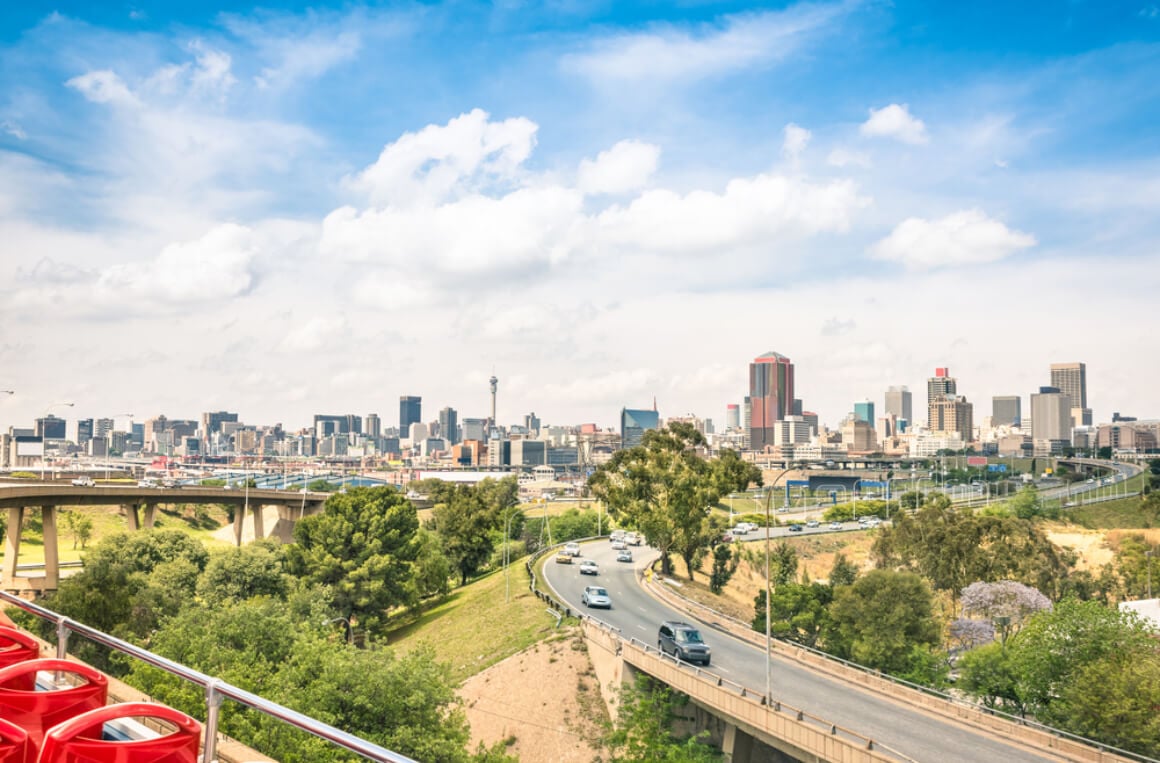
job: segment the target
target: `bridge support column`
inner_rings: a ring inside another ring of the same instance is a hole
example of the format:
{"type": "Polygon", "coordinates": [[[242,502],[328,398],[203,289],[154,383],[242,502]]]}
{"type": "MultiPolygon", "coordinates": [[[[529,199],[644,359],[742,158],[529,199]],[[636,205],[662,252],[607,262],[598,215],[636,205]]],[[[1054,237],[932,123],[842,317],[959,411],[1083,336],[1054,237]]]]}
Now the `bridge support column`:
{"type": "Polygon", "coordinates": [[[264,526],[264,515],[265,505],[260,505],[255,508],[253,517],[254,537],[256,541],[265,537],[264,526]]]}
{"type": "Polygon", "coordinates": [[[45,559],[45,577],[44,584],[45,590],[54,590],[58,587],[60,572],[58,546],[57,519],[58,511],[57,506],[46,505],[41,507],[43,534],[43,543],[45,559]]]}
{"type": "Polygon", "coordinates": [[[10,589],[15,587],[16,571],[21,538],[24,513],[24,507],[10,507],[8,511],[6,534],[5,553],[3,565],[3,586],[10,589]]]}
{"type": "Polygon", "coordinates": [[[144,520],[143,525],[145,529],[153,529],[155,521],[156,507],[157,505],[153,503],[143,503],[144,515],[144,520]]]}
{"type": "Polygon", "coordinates": [[[238,548],[242,545],[243,527],[246,510],[246,506],[242,504],[235,507],[234,518],[234,526],[235,544],[238,548]]]}
{"type": "Polygon", "coordinates": [[[754,743],[753,737],[743,731],[733,724],[729,723],[725,726],[722,744],[722,750],[726,763],[751,763],[753,757],[754,743]]]}
{"type": "Polygon", "coordinates": [[[136,503],[132,503],[121,506],[126,515],[129,531],[134,532],[140,529],[140,521],[138,511],[138,507],[136,503]]]}

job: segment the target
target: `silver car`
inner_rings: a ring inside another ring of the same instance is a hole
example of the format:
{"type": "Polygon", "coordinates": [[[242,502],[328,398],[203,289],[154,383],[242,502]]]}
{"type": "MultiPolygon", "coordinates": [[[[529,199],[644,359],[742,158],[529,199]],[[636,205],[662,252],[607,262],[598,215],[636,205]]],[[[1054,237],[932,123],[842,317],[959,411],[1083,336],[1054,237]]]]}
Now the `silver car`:
{"type": "Polygon", "coordinates": [[[611,600],[605,588],[598,586],[586,586],[582,594],[582,602],[586,607],[611,608],[611,600]]]}

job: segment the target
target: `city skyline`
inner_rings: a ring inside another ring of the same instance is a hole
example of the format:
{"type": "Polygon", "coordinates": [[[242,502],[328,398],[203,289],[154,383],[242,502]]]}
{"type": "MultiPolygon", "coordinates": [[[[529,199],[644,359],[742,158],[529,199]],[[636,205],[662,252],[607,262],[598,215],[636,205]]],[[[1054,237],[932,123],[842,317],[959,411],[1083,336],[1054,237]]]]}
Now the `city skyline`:
{"type": "Polygon", "coordinates": [[[1050,383],[1050,363],[1083,361],[1094,422],[1108,421],[1113,410],[1150,418],[1160,359],[1142,348],[1134,325],[1149,318],[1160,281],[1157,119],[1160,114],[1160,16],[1118,4],[935,5],[858,2],[552,6],[372,6],[321,3],[306,12],[276,2],[259,12],[240,3],[115,5],[64,0],[49,14],[35,4],[6,4],[0,16],[0,390],[0,425],[26,426],[64,400],[75,403],[68,419],[236,411],[246,420],[302,426],[319,410],[375,411],[393,423],[393,400],[410,393],[474,419],[489,415],[488,379],[502,379],[496,419],[514,424],[533,409],[546,422],[615,424],[620,409],[658,406],[663,416],[700,415],[717,421],[746,395],[745,365],[771,346],[795,361],[795,396],[833,427],[864,397],[880,405],[889,385],[906,385],[919,396],[932,367],[951,366],[978,419],[996,395],[1029,394],[1050,383]]]}

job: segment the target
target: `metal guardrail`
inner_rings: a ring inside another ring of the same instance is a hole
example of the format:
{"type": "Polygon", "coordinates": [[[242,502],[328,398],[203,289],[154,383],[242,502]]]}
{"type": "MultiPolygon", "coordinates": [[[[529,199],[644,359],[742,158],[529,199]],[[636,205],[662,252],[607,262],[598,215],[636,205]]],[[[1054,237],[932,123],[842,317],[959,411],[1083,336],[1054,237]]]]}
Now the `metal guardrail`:
{"type": "Polygon", "coordinates": [[[73,633],[151,665],[204,688],[207,708],[202,763],[214,763],[216,758],[217,731],[220,707],[223,699],[228,698],[371,760],[386,763],[417,763],[413,759],[386,749],[291,709],[121,640],[4,591],[0,591],[0,599],[40,618],[56,624],[58,658],[66,659],[69,635],[73,633]]]}
{"type": "MultiPolygon", "coordinates": [[[[1093,740],[1022,717],[984,706],[929,687],[907,681],[832,655],[812,647],[775,636],[776,641],[797,650],[808,652],[814,656],[864,674],[870,677],[904,687],[947,702],[953,705],[966,708],[1009,721],[1024,727],[1091,747],[1101,752],[1108,752],[1144,763],[1160,763],[1160,760],[1093,740]]],[[[682,596],[676,591],[668,590],[668,594],[679,599],[686,604],[709,613],[714,617],[727,621],[743,630],[745,634],[756,633],[749,624],[694,600],[682,596]]],[[[704,620],[707,624],[726,631],[724,626],[704,620]]]]}

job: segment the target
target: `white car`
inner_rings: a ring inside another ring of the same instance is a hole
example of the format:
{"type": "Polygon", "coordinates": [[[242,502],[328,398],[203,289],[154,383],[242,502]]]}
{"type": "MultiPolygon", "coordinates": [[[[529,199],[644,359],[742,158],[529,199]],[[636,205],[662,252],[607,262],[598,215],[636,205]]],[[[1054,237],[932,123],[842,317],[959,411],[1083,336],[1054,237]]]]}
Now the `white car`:
{"type": "Polygon", "coordinates": [[[747,523],[742,522],[737,524],[730,532],[735,536],[748,534],[750,528],[747,523]]]}
{"type": "Polygon", "coordinates": [[[91,477],[85,476],[71,479],[71,483],[73,486],[84,487],[91,487],[96,485],[95,481],[91,477]]]}
{"type": "Polygon", "coordinates": [[[611,600],[605,588],[597,586],[586,586],[582,595],[582,603],[587,607],[596,607],[611,608],[611,600]]]}
{"type": "Polygon", "coordinates": [[[627,546],[623,540],[613,540],[611,544],[611,548],[615,550],[624,550],[627,546]]]}
{"type": "Polygon", "coordinates": [[[832,530],[839,530],[843,529],[843,523],[836,521],[830,522],[829,529],[832,530]]]}
{"type": "Polygon", "coordinates": [[[599,569],[597,563],[592,560],[585,560],[580,563],[579,570],[580,574],[597,575],[599,574],[599,569]]]}
{"type": "Polygon", "coordinates": [[[573,557],[579,557],[581,553],[579,544],[574,542],[569,542],[564,547],[563,553],[573,557]]]}

